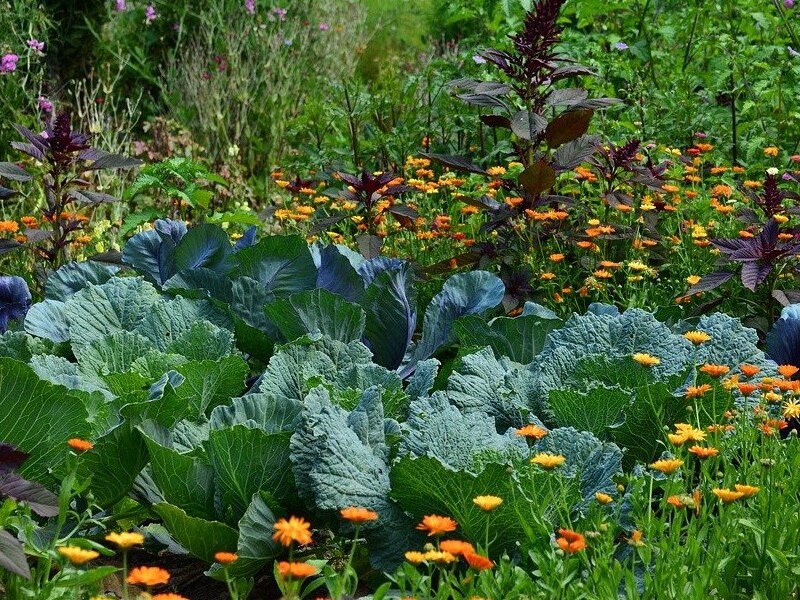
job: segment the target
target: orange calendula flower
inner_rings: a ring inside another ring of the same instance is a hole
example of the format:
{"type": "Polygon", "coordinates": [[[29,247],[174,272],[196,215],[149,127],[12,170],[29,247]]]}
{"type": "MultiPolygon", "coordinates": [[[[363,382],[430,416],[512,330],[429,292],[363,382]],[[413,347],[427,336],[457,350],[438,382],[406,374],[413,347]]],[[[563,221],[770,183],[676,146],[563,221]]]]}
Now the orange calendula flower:
{"type": "Polygon", "coordinates": [[[314,566],[304,562],[292,562],[282,561],[278,563],[278,572],[281,577],[288,577],[297,579],[301,579],[315,575],[318,571],[314,566]]]}
{"type": "Polygon", "coordinates": [[[656,357],[646,353],[636,353],[632,355],[632,359],[640,365],[644,367],[651,367],[660,364],[660,359],[656,357]]]}
{"type": "Polygon", "coordinates": [[[717,378],[729,371],[729,367],[725,365],[711,364],[713,363],[707,363],[700,367],[699,371],[707,374],[712,377],[717,378]]]}
{"type": "Polygon", "coordinates": [[[311,543],[312,539],[310,528],[310,523],[301,518],[291,516],[288,520],[281,518],[274,525],[275,532],[272,537],[275,540],[287,547],[291,546],[292,542],[296,542],[301,545],[305,545],[311,543]]]}
{"type": "Polygon", "coordinates": [[[755,495],[759,492],[760,488],[759,487],[742,484],[736,484],[734,487],[735,491],[744,494],[744,498],[749,498],[755,495]]]}
{"type": "Polygon", "coordinates": [[[540,439],[547,435],[548,431],[543,428],[533,424],[530,424],[516,430],[515,433],[518,436],[536,439],[540,439]]]}
{"type": "Polygon", "coordinates": [[[152,596],[152,600],[189,600],[185,597],[175,593],[170,592],[168,593],[160,593],[152,596]]]}
{"type": "Polygon", "coordinates": [[[745,497],[745,493],[737,491],[718,488],[711,490],[723,503],[728,504],[745,497]]]}
{"type": "Polygon", "coordinates": [[[688,386],[686,391],[685,398],[690,399],[701,397],[708,392],[712,390],[712,386],[708,384],[703,384],[699,386],[688,386]]]}
{"type": "Polygon", "coordinates": [[[106,535],[105,539],[113,543],[122,549],[128,549],[134,546],[144,544],[144,537],[142,534],[134,532],[121,532],[119,533],[113,532],[106,535]]]}
{"type": "Polygon", "coordinates": [[[683,508],[686,506],[683,501],[681,495],[672,495],[667,498],[667,503],[674,506],[678,508],[683,508]]]}
{"type": "Polygon", "coordinates": [[[81,548],[74,546],[57,547],[57,552],[67,558],[73,565],[82,565],[100,556],[98,552],[81,548]]]}
{"type": "Polygon", "coordinates": [[[755,384],[749,383],[738,383],[737,385],[738,389],[742,395],[747,396],[758,390],[760,386],[755,384]]]}
{"type": "Polygon", "coordinates": [[[680,459],[662,459],[650,464],[650,468],[661,472],[665,474],[671,474],[684,464],[684,461],[680,459]]]}
{"type": "Polygon", "coordinates": [[[637,547],[641,547],[646,544],[642,541],[642,532],[639,530],[635,530],[631,532],[631,536],[628,540],[628,544],[637,547]]]}
{"type": "Polygon", "coordinates": [[[72,438],[67,441],[67,443],[72,450],[79,453],[87,452],[93,448],[93,444],[89,441],[78,438],[72,438]]]}
{"type": "Polygon", "coordinates": [[[529,461],[532,463],[538,465],[544,469],[549,470],[564,464],[566,457],[562,455],[557,455],[545,452],[538,453],[529,461]]]}
{"type": "Polygon", "coordinates": [[[413,564],[418,564],[422,563],[425,559],[424,553],[417,551],[409,551],[404,554],[405,559],[409,562],[413,564]]]}
{"type": "Polygon", "coordinates": [[[471,543],[461,540],[442,540],[439,545],[440,550],[457,556],[466,554],[466,553],[475,551],[474,547],[471,543]]]}
{"type": "Polygon", "coordinates": [[[234,562],[239,558],[236,553],[228,552],[216,552],[214,556],[215,561],[221,564],[225,565],[230,564],[234,562]]]}
{"type": "Polygon", "coordinates": [[[793,365],[787,365],[782,365],[778,366],[777,371],[784,377],[788,379],[798,372],[799,368],[793,365]]]}
{"type": "Polygon", "coordinates": [[[478,554],[474,552],[468,552],[464,554],[464,558],[471,567],[479,571],[487,570],[492,568],[494,564],[489,558],[478,554]]]}
{"type": "Polygon", "coordinates": [[[491,511],[498,507],[503,502],[502,498],[495,496],[487,495],[485,496],[478,496],[473,499],[473,503],[483,510],[486,511],[491,511]]]}
{"type": "Polygon", "coordinates": [[[760,368],[756,366],[749,364],[744,364],[740,366],[740,370],[744,375],[748,377],[752,377],[757,374],[760,370],[760,368]]]}
{"type": "Polygon", "coordinates": [[[693,344],[698,345],[708,341],[712,338],[710,335],[706,333],[701,331],[693,330],[683,334],[683,337],[689,341],[693,344]]]}
{"type": "Polygon", "coordinates": [[[583,535],[574,531],[562,528],[558,530],[559,537],[556,540],[557,545],[566,553],[570,554],[578,552],[585,549],[587,546],[583,535]]]}
{"type": "Polygon", "coordinates": [[[697,445],[693,445],[689,450],[689,452],[695,455],[699,458],[704,459],[717,456],[719,453],[719,449],[712,447],[704,447],[697,445]]]}
{"type": "Polygon", "coordinates": [[[763,149],[764,155],[768,157],[777,157],[779,153],[779,149],[774,146],[770,146],[763,149]]]}
{"type": "Polygon", "coordinates": [[[595,492],[595,498],[600,504],[605,505],[613,502],[613,498],[609,495],[601,492],[595,492]]]}
{"type": "Polygon", "coordinates": [[[427,531],[429,536],[435,536],[454,531],[458,526],[457,522],[449,517],[436,515],[425,515],[421,523],[416,526],[416,530],[427,531]]]}
{"type": "Polygon", "coordinates": [[[374,521],[378,519],[378,513],[362,507],[348,507],[340,510],[340,515],[346,520],[355,523],[361,523],[369,521],[374,521]]]}
{"type": "Polygon", "coordinates": [[[168,583],[170,576],[169,572],[161,568],[157,567],[142,566],[133,568],[129,573],[127,578],[127,582],[134,585],[140,585],[151,586],[160,585],[168,583]]]}

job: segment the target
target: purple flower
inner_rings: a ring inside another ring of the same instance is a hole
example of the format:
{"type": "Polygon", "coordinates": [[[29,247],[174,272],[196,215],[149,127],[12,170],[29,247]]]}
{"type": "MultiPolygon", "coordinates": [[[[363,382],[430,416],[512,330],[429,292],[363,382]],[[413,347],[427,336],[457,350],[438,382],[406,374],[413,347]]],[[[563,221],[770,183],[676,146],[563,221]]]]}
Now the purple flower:
{"type": "Polygon", "coordinates": [[[118,12],[123,12],[127,10],[126,0],[115,0],[115,10],[118,12]]]}
{"type": "Polygon", "coordinates": [[[53,110],[53,106],[52,102],[47,99],[47,98],[43,96],[39,96],[37,100],[37,104],[40,110],[47,116],[51,115],[53,110]]]}
{"type": "Polygon", "coordinates": [[[18,55],[11,53],[3,55],[0,59],[0,73],[14,72],[16,69],[17,62],[19,59],[18,55]]]}
{"type": "Polygon", "coordinates": [[[473,61],[477,64],[484,64],[487,62],[486,59],[481,56],[476,54],[472,56],[473,61]]]}
{"type": "Polygon", "coordinates": [[[245,0],[245,8],[247,13],[251,15],[254,15],[256,10],[256,4],[255,0],[245,0]]]}
{"type": "Polygon", "coordinates": [[[330,25],[328,23],[324,23],[324,22],[319,24],[319,30],[322,31],[327,31],[330,29],[330,25]]]}
{"type": "Polygon", "coordinates": [[[279,21],[285,21],[287,13],[287,9],[279,8],[281,7],[277,7],[272,9],[270,16],[274,19],[276,19],[279,21]]]}
{"type": "Polygon", "coordinates": [[[794,6],[794,0],[784,0],[784,6],[788,9],[792,9],[794,6]]]}
{"type": "Polygon", "coordinates": [[[620,41],[620,42],[615,43],[614,47],[618,50],[623,51],[628,49],[630,47],[624,42],[620,41]]]}
{"type": "Polygon", "coordinates": [[[705,133],[700,131],[696,131],[695,133],[694,131],[694,136],[701,139],[705,139],[709,136],[705,133]]]}
{"type": "Polygon", "coordinates": [[[790,173],[786,172],[784,172],[782,176],[782,179],[785,181],[793,180],[793,178],[790,173]]]}
{"type": "Polygon", "coordinates": [[[27,44],[30,48],[39,52],[42,52],[44,49],[45,43],[39,41],[35,39],[28,39],[27,44]]]}
{"type": "Polygon", "coordinates": [[[157,18],[157,14],[154,6],[151,4],[146,7],[145,11],[145,15],[146,23],[150,24],[157,18]]]}

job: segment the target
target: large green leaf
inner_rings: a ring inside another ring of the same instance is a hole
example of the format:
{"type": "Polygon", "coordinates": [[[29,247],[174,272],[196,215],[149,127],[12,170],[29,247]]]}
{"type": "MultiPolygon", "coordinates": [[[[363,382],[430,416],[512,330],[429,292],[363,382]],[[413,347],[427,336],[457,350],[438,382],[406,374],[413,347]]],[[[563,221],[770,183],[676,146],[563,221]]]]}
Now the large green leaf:
{"type": "Polygon", "coordinates": [[[87,422],[89,414],[82,401],[62,386],[43,381],[28,365],[9,358],[0,358],[0,439],[5,443],[12,444],[31,456],[21,468],[21,475],[38,480],[46,476],[48,469],[55,467],[63,461],[67,453],[66,440],[75,437],[88,437],[92,427],[87,422]]]}
{"type": "Polygon", "coordinates": [[[269,492],[281,503],[285,503],[296,498],[291,463],[289,459],[289,435],[282,433],[269,434],[258,428],[251,428],[246,425],[236,425],[231,428],[212,430],[204,446],[221,492],[223,506],[230,507],[231,515],[226,520],[236,521],[243,515],[254,494],[262,490],[269,492]]]}
{"type": "Polygon", "coordinates": [[[137,427],[142,434],[147,447],[150,459],[150,469],[153,480],[166,501],[183,509],[188,515],[208,519],[213,519],[217,516],[214,504],[214,471],[207,462],[198,457],[180,453],[173,445],[172,435],[168,430],[151,421],[145,421],[137,427]]]}
{"type": "Polygon", "coordinates": [[[34,304],[26,314],[24,324],[26,333],[58,343],[69,341],[70,337],[69,326],[66,315],[66,303],[51,299],[45,299],[44,301],[34,304]]]}
{"type": "Polygon", "coordinates": [[[230,403],[231,398],[239,395],[244,390],[246,377],[249,373],[249,367],[242,357],[237,355],[229,355],[217,361],[208,360],[186,363],[176,368],[177,372],[184,376],[185,380],[176,390],[178,395],[191,405],[191,415],[209,414],[216,406],[230,403]]]}
{"type": "Polygon", "coordinates": [[[166,351],[168,353],[181,355],[192,361],[216,360],[232,352],[234,344],[234,336],[232,332],[217,326],[208,321],[197,321],[187,330],[183,332],[167,346],[166,351]]]}
{"type": "Polygon", "coordinates": [[[281,396],[270,395],[255,393],[239,398],[235,398],[228,406],[218,406],[212,411],[210,419],[210,428],[215,429],[222,429],[241,424],[247,424],[251,427],[257,427],[268,433],[274,433],[284,431],[293,432],[303,406],[299,400],[291,399],[281,396]]]}
{"type": "Polygon", "coordinates": [[[266,236],[256,245],[240,250],[236,255],[239,265],[238,274],[257,280],[268,291],[281,298],[299,292],[316,288],[317,270],[307,244],[300,236],[266,236]]]}
{"type": "Polygon", "coordinates": [[[583,392],[570,389],[558,390],[551,390],[548,397],[549,404],[559,426],[570,426],[582,431],[588,431],[601,438],[608,437],[607,428],[621,421],[623,410],[632,402],[631,393],[617,388],[602,387],[598,386],[587,390],[583,392]]]}
{"type": "Polygon", "coordinates": [[[560,319],[545,319],[532,315],[513,318],[499,317],[488,323],[480,317],[473,314],[459,318],[454,325],[454,330],[462,346],[490,346],[498,358],[505,356],[521,364],[530,364],[544,346],[549,332],[564,324],[560,319]]]}
{"type": "Polygon", "coordinates": [[[161,517],[164,525],[171,535],[192,554],[210,563],[214,562],[214,554],[221,551],[236,552],[238,535],[236,530],[221,522],[189,516],[180,508],[167,503],[159,503],[152,506],[153,511],[161,517]]]}
{"type": "Polygon", "coordinates": [[[218,272],[226,273],[235,268],[236,263],[232,255],[232,248],[227,234],[218,225],[204,224],[198,224],[189,229],[177,245],[174,254],[174,265],[176,272],[188,269],[205,268],[218,272]]]}
{"type": "Polygon", "coordinates": [[[96,440],[91,451],[82,455],[78,475],[83,479],[91,477],[91,489],[96,501],[102,506],[109,507],[116,503],[130,491],[136,477],[147,463],[147,450],[140,434],[127,423],[122,423],[96,440]]]}
{"type": "MultiPolygon", "coordinates": [[[[198,321],[208,321],[217,327],[230,330],[233,326],[230,317],[207,301],[179,297],[169,300],[163,300],[153,305],[149,313],[136,330],[152,341],[156,348],[162,351],[182,353],[179,340],[198,325],[198,321]]],[[[195,336],[203,335],[203,330],[195,330],[195,335],[190,337],[182,343],[191,347],[195,336]]],[[[214,329],[210,329],[208,334],[213,334],[214,329]]],[[[215,341],[215,347],[220,343],[215,341]]]]}
{"type": "Polygon", "coordinates": [[[450,469],[434,457],[406,458],[397,462],[391,469],[392,496],[404,510],[421,520],[423,516],[433,514],[451,516],[458,524],[457,536],[464,536],[474,544],[484,544],[488,526],[492,553],[513,552],[518,541],[534,538],[534,520],[530,518],[534,510],[517,487],[507,465],[489,464],[478,474],[450,469]],[[476,506],[472,499],[482,495],[493,495],[503,498],[503,503],[489,514],[476,506]]]}
{"type": "Polygon", "coordinates": [[[100,285],[112,278],[119,269],[116,265],[105,264],[93,261],[71,262],[61,267],[47,278],[45,285],[45,297],[64,302],[70,298],[77,292],[91,285],[100,285]]]}
{"type": "Polygon", "coordinates": [[[132,363],[147,352],[153,349],[153,344],[145,337],[135,332],[122,330],[91,341],[85,346],[81,346],[76,352],[80,366],[91,372],[103,375],[110,373],[123,373],[131,370],[132,363]]]}
{"type": "Polygon", "coordinates": [[[292,341],[307,334],[318,333],[346,343],[360,339],[364,332],[366,316],[362,308],[355,304],[348,302],[342,297],[323,289],[315,289],[294,294],[285,299],[276,300],[264,306],[267,316],[278,329],[286,341],[292,341]]]}

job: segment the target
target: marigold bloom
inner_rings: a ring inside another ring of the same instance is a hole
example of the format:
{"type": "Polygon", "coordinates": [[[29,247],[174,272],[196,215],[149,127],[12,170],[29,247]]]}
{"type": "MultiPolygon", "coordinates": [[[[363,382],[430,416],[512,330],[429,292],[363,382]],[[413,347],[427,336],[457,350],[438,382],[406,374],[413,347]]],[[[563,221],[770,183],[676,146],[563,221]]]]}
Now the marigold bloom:
{"type": "Polygon", "coordinates": [[[701,397],[708,392],[712,390],[712,386],[708,384],[703,384],[699,386],[688,386],[686,391],[685,398],[690,399],[701,397]]]}
{"type": "Polygon", "coordinates": [[[781,365],[777,367],[777,371],[784,377],[788,379],[798,372],[799,368],[793,365],[781,365]]]}
{"type": "Polygon", "coordinates": [[[175,593],[169,592],[167,593],[160,593],[152,596],[152,600],[188,600],[187,598],[175,593]]]}
{"type": "Polygon", "coordinates": [[[226,552],[216,552],[214,556],[215,561],[221,564],[225,565],[230,564],[234,562],[239,558],[236,553],[226,552]]]}
{"type": "Polygon", "coordinates": [[[144,537],[142,534],[135,532],[119,532],[121,533],[112,532],[105,536],[106,540],[111,542],[123,549],[128,549],[134,546],[144,544],[144,537]]]}
{"type": "Polygon", "coordinates": [[[709,363],[707,363],[700,367],[699,371],[707,374],[712,377],[717,378],[729,371],[729,367],[725,365],[721,365],[709,363]]]}
{"type": "Polygon", "coordinates": [[[554,253],[549,255],[549,257],[550,261],[555,262],[560,262],[564,260],[565,256],[564,254],[560,253],[554,253]]]}
{"type": "Polygon", "coordinates": [[[516,430],[515,433],[518,436],[536,439],[540,439],[546,435],[547,435],[548,431],[543,428],[533,424],[530,424],[516,430]]]}
{"type": "Polygon", "coordinates": [[[650,367],[658,365],[661,362],[659,358],[646,353],[636,353],[632,355],[632,359],[640,365],[644,367],[650,367]]]}
{"type": "Polygon", "coordinates": [[[128,574],[127,581],[129,584],[151,586],[160,585],[168,583],[170,576],[169,572],[159,567],[139,566],[132,569],[128,574]]]}
{"type": "Polygon", "coordinates": [[[442,565],[446,565],[457,561],[457,557],[449,552],[433,550],[431,550],[424,553],[424,557],[425,561],[432,562],[442,565]]]}
{"type": "Polygon", "coordinates": [[[72,438],[67,441],[67,443],[72,450],[78,453],[86,452],[92,449],[94,445],[90,442],[79,438],[72,438]]]}
{"type": "Polygon", "coordinates": [[[713,457],[719,455],[719,449],[712,447],[705,447],[694,445],[689,450],[689,452],[695,455],[699,458],[703,459],[713,457]]]}
{"type": "Polygon", "coordinates": [[[473,499],[473,503],[483,510],[486,511],[491,511],[498,507],[503,501],[503,499],[499,497],[490,495],[484,496],[478,496],[473,499]]]}
{"type": "Polygon", "coordinates": [[[661,472],[665,474],[671,474],[684,464],[684,461],[680,459],[661,459],[648,465],[653,469],[661,472]]]}
{"type": "Polygon", "coordinates": [[[738,383],[737,386],[739,390],[742,395],[747,396],[758,390],[760,386],[755,384],[747,383],[738,383]]]}
{"type": "Polygon", "coordinates": [[[683,334],[683,337],[689,341],[693,344],[698,345],[705,342],[710,340],[711,336],[706,333],[701,331],[693,330],[683,334]]]}
{"type": "Polygon", "coordinates": [[[416,526],[416,530],[427,531],[429,536],[435,536],[454,531],[458,526],[457,522],[449,517],[436,515],[425,515],[421,523],[416,526]]]}
{"type": "Polygon", "coordinates": [[[758,493],[760,489],[759,487],[742,484],[735,484],[734,488],[736,492],[741,492],[744,496],[746,498],[752,497],[758,493]]]}
{"type": "Polygon", "coordinates": [[[99,553],[92,550],[88,550],[74,546],[65,546],[57,548],[58,553],[66,557],[73,565],[81,565],[99,557],[99,553]]]}
{"type": "Polygon", "coordinates": [[[404,555],[405,559],[409,562],[413,564],[418,564],[424,561],[425,557],[424,553],[417,551],[407,551],[404,555]]]}
{"type": "Polygon", "coordinates": [[[635,530],[631,532],[631,536],[628,540],[628,544],[637,547],[641,547],[645,545],[642,539],[642,532],[639,530],[635,530]]]}
{"type": "Polygon", "coordinates": [[[456,556],[466,554],[466,553],[475,551],[474,547],[471,543],[461,540],[442,540],[439,545],[440,550],[456,556]]]}
{"type": "Polygon", "coordinates": [[[315,575],[318,571],[314,566],[304,562],[292,562],[282,561],[278,563],[278,572],[281,577],[289,577],[297,579],[301,579],[315,575]]]}
{"type": "Polygon", "coordinates": [[[487,570],[492,568],[494,564],[489,558],[478,554],[474,552],[468,552],[464,554],[464,558],[471,567],[479,571],[487,570]]]}
{"type": "Polygon", "coordinates": [[[684,508],[685,506],[680,495],[672,495],[667,498],[667,503],[674,506],[678,508],[684,508]]]}
{"type": "Polygon", "coordinates": [[[782,413],[785,418],[800,418],[800,402],[796,399],[792,399],[786,401],[783,405],[782,409],[782,413]]]}
{"type": "Polygon", "coordinates": [[[536,464],[547,470],[550,470],[565,463],[566,457],[564,456],[543,452],[541,453],[537,453],[530,461],[531,463],[536,464]]]}
{"type": "Polygon", "coordinates": [[[16,221],[6,220],[0,220],[0,233],[7,232],[11,233],[15,233],[19,230],[19,226],[16,221]]]}
{"type": "Polygon", "coordinates": [[[346,520],[355,523],[361,523],[369,521],[374,521],[378,519],[378,513],[362,507],[351,507],[340,509],[341,516],[346,520]]]}
{"type": "Polygon", "coordinates": [[[601,492],[595,492],[595,498],[600,504],[605,505],[613,502],[613,498],[609,495],[601,492]]]}
{"type": "Polygon", "coordinates": [[[774,146],[770,146],[763,149],[764,155],[768,157],[777,157],[779,153],[779,149],[774,146]]]}
{"type": "Polygon", "coordinates": [[[760,369],[754,365],[742,365],[739,369],[745,377],[751,377],[760,371],[760,369]]]}
{"type": "Polygon", "coordinates": [[[724,503],[727,504],[743,498],[746,495],[742,492],[724,489],[716,488],[711,491],[724,503]]]}
{"type": "Polygon", "coordinates": [[[675,424],[676,434],[668,434],[668,438],[674,445],[681,445],[689,441],[705,441],[706,433],[701,430],[693,428],[691,425],[683,423],[675,424]]]}
{"type": "Polygon", "coordinates": [[[558,530],[559,536],[556,540],[557,545],[566,553],[570,554],[578,552],[586,548],[586,543],[583,535],[574,531],[562,528],[558,530]]]}
{"type": "Polygon", "coordinates": [[[275,540],[287,547],[291,546],[292,542],[296,542],[301,545],[305,545],[311,543],[312,537],[310,530],[310,523],[301,518],[291,516],[288,520],[281,518],[274,525],[275,532],[272,537],[275,540]]]}

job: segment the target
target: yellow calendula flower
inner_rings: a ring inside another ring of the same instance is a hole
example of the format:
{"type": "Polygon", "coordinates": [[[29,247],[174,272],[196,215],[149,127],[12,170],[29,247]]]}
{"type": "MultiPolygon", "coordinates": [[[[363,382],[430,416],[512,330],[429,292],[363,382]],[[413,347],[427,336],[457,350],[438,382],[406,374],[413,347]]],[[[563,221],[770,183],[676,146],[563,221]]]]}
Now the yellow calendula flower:
{"type": "Polygon", "coordinates": [[[671,474],[684,464],[684,461],[679,459],[662,459],[650,464],[650,468],[661,472],[665,474],[671,474]]]}
{"type": "Polygon", "coordinates": [[[708,341],[712,338],[710,335],[706,333],[701,331],[693,330],[694,331],[689,331],[683,334],[683,337],[689,341],[693,344],[698,345],[708,341]]]}
{"type": "Polygon", "coordinates": [[[543,452],[535,455],[530,461],[532,464],[536,464],[545,469],[550,470],[556,467],[563,465],[566,460],[566,457],[562,455],[557,455],[545,452],[543,452]]]}
{"type": "Polygon", "coordinates": [[[743,492],[718,488],[711,490],[723,503],[728,504],[745,497],[745,493],[743,492]]]}
{"type": "Polygon", "coordinates": [[[404,554],[405,559],[409,562],[413,564],[419,564],[425,560],[425,554],[421,552],[417,551],[409,551],[404,554]]]}
{"type": "Polygon", "coordinates": [[[95,559],[95,558],[99,557],[99,553],[92,550],[88,550],[74,546],[57,547],[57,552],[65,557],[74,565],[81,565],[95,559]]]}
{"type": "Polygon", "coordinates": [[[477,506],[482,510],[487,511],[491,511],[498,507],[503,501],[503,499],[499,497],[490,495],[484,496],[478,496],[473,499],[473,503],[477,506]]]}
{"type": "Polygon", "coordinates": [[[134,532],[121,532],[119,533],[113,532],[106,535],[105,539],[113,543],[123,549],[128,549],[134,546],[144,544],[144,537],[142,534],[134,532]]]}
{"type": "Polygon", "coordinates": [[[789,400],[784,403],[782,409],[784,418],[800,418],[800,401],[794,398],[789,400]]]}
{"type": "Polygon", "coordinates": [[[613,498],[609,495],[601,492],[595,492],[595,498],[600,504],[605,505],[613,502],[613,498]]]}
{"type": "Polygon", "coordinates": [[[642,366],[647,367],[657,366],[661,362],[659,358],[646,353],[636,353],[632,355],[632,359],[636,362],[642,366]]]}

